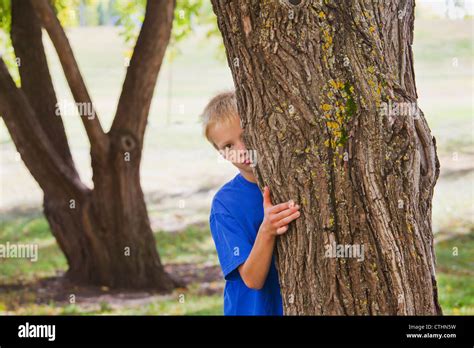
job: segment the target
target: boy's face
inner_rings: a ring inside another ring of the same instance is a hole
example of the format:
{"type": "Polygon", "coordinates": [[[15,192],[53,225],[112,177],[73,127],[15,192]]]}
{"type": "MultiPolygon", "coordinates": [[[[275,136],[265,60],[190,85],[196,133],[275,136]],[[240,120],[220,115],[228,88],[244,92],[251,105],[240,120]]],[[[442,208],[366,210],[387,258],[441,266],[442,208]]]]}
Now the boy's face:
{"type": "Polygon", "coordinates": [[[247,173],[252,173],[251,166],[251,159],[242,138],[243,130],[241,127],[239,117],[233,117],[230,121],[214,125],[209,130],[209,137],[215,145],[217,149],[225,159],[229,161],[240,170],[244,170],[247,173]]]}

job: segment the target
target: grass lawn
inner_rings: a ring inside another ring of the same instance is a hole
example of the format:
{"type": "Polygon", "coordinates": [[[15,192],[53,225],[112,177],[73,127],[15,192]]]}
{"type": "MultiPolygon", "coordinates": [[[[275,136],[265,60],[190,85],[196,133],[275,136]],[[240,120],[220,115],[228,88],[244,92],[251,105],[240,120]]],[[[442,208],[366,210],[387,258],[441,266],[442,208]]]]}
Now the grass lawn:
{"type": "Polygon", "coordinates": [[[68,293],[56,300],[39,296],[38,289],[42,279],[62,274],[67,268],[66,260],[50,233],[46,220],[41,216],[32,215],[4,220],[0,227],[0,245],[7,242],[20,244],[29,243],[38,244],[38,259],[35,263],[24,259],[0,259],[0,314],[124,314],[197,315],[222,314],[222,282],[217,264],[217,258],[209,230],[190,227],[184,231],[175,233],[163,232],[156,232],[157,246],[164,265],[191,265],[191,272],[205,272],[205,266],[214,270],[215,277],[204,284],[200,283],[190,283],[186,289],[177,289],[173,293],[165,295],[146,293],[136,295],[137,301],[121,301],[119,295],[102,288],[95,293],[96,298],[92,300],[86,296],[82,296],[83,302],[78,300],[74,305],[67,302],[68,293]],[[210,294],[203,294],[203,284],[207,290],[211,289],[210,294]]]}
{"type": "MultiPolygon", "coordinates": [[[[197,281],[190,284],[187,289],[177,289],[172,294],[164,295],[141,294],[138,301],[121,300],[119,296],[105,289],[101,289],[92,300],[85,295],[73,305],[65,301],[66,293],[56,301],[43,296],[39,296],[37,283],[42,278],[55,276],[57,272],[66,270],[66,261],[50,233],[44,217],[32,215],[13,218],[3,222],[0,228],[0,243],[37,243],[39,247],[39,257],[37,263],[22,259],[4,259],[0,261],[0,314],[112,314],[199,315],[222,314],[222,298],[221,293],[223,284],[213,243],[208,228],[188,227],[185,231],[175,233],[163,232],[156,232],[157,246],[165,265],[191,265],[191,272],[197,273],[201,272],[204,278],[209,275],[209,270],[213,270],[214,275],[204,283],[197,281]]],[[[442,241],[436,245],[437,263],[437,273],[440,303],[445,314],[474,315],[474,259],[474,233],[442,241]]]]}

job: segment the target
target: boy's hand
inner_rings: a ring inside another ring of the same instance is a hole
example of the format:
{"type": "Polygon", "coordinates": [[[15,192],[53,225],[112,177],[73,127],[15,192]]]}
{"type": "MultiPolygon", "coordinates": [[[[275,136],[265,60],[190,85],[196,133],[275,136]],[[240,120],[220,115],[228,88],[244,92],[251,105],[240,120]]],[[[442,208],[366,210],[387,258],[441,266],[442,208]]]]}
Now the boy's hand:
{"type": "Polygon", "coordinates": [[[300,206],[295,204],[292,200],[274,206],[271,201],[269,188],[265,185],[263,196],[264,218],[260,228],[265,233],[274,236],[284,234],[288,229],[288,224],[300,216],[299,210],[300,206]]]}

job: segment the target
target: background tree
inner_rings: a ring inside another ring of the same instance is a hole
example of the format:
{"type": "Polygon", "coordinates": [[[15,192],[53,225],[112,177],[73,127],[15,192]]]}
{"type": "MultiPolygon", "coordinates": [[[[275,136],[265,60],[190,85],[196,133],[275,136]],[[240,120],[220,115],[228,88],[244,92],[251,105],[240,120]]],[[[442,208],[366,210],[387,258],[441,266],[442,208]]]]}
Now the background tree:
{"type": "Polygon", "coordinates": [[[238,103],[247,146],[258,151],[258,164],[255,169],[260,187],[267,184],[271,189],[274,203],[292,198],[302,205],[302,215],[277,244],[278,264],[285,314],[380,314],[425,315],[441,314],[437,296],[431,215],[433,188],[440,172],[435,143],[423,114],[416,104],[417,96],[414,77],[412,51],[414,16],[414,0],[392,2],[380,1],[296,0],[282,1],[212,0],[236,87],[238,103]],[[327,257],[327,245],[364,246],[364,259],[361,263],[356,258],[327,257]]]}
{"type": "MultiPolygon", "coordinates": [[[[147,1],[144,21],[126,75],[113,124],[107,133],[103,130],[63,29],[48,0],[16,0],[11,2],[11,36],[21,80],[21,88],[17,88],[4,62],[0,58],[0,113],[24,163],[44,192],[44,213],[55,237],[68,262],[67,276],[75,282],[129,288],[152,288],[160,290],[170,290],[178,284],[163,269],[150,226],[140,182],[139,168],[148,113],[157,78],[170,36],[175,5],[175,1],[147,1]],[[73,162],[59,112],[42,42],[42,26],[46,29],[55,47],[90,142],[94,188],[82,184],[73,162]]],[[[4,10],[6,1],[2,0],[4,10]]]]}

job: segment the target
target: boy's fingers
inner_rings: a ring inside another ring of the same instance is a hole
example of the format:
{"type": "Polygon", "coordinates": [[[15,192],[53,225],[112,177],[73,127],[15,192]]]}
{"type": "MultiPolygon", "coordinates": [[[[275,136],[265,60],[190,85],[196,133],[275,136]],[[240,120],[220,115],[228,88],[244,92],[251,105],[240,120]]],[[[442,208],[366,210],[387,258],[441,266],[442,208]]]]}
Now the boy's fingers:
{"type": "Polygon", "coordinates": [[[286,231],[287,233],[288,228],[287,224],[286,226],[281,227],[277,229],[276,233],[279,235],[284,234],[286,231]]]}
{"type": "Polygon", "coordinates": [[[298,211],[282,219],[276,223],[276,227],[281,227],[290,223],[290,222],[294,220],[300,216],[300,212],[298,211]]]}
{"type": "MultiPolygon", "coordinates": [[[[270,220],[273,221],[277,222],[284,218],[285,218],[296,212],[300,208],[297,204],[295,207],[286,209],[272,216],[270,220]]],[[[273,212],[272,213],[273,215],[273,212]]]]}
{"type": "Polygon", "coordinates": [[[270,194],[270,191],[268,187],[266,186],[264,187],[263,200],[263,204],[264,208],[268,208],[272,206],[270,194]]]}
{"type": "Polygon", "coordinates": [[[293,200],[289,200],[291,201],[286,202],[273,206],[271,212],[274,213],[278,213],[289,208],[292,204],[294,206],[295,204],[293,200]]]}

